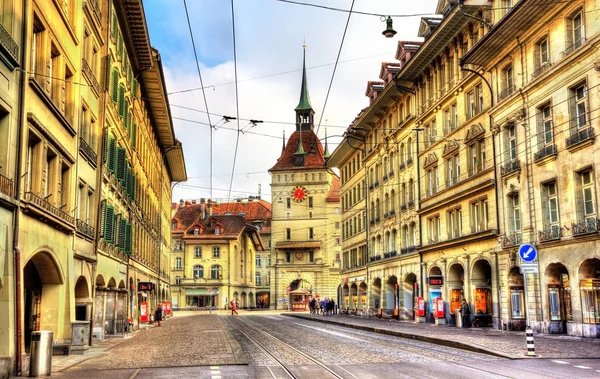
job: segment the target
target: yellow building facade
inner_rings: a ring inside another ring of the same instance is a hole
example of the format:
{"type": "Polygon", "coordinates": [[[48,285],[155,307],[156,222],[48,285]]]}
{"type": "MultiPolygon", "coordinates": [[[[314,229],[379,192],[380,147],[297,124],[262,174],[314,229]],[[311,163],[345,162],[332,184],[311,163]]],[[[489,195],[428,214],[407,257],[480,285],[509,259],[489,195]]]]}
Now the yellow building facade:
{"type": "Polygon", "coordinates": [[[339,177],[331,170],[326,167],[326,161],[329,157],[326,143],[324,149],[314,130],[314,112],[311,106],[308,91],[306,72],[305,66],[303,72],[300,100],[296,110],[296,130],[284,144],[281,155],[274,166],[269,170],[271,175],[272,211],[272,223],[271,238],[273,247],[270,286],[271,306],[277,309],[307,310],[309,298],[336,298],[339,281],[339,263],[341,259],[341,235],[340,226],[341,216],[339,192],[339,177]]]}

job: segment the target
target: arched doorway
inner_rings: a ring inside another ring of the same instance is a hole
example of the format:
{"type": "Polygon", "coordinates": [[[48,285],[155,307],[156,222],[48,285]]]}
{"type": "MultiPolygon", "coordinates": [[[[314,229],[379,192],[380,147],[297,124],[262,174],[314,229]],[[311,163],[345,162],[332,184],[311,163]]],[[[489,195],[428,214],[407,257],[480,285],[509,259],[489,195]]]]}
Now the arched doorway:
{"type": "Polygon", "coordinates": [[[552,263],[546,269],[545,276],[548,293],[548,310],[549,320],[548,333],[553,334],[562,334],[567,333],[567,321],[572,321],[571,292],[570,278],[567,268],[561,263],[552,263]]]}
{"type": "Polygon", "coordinates": [[[581,294],[581,301],[583,328],[583,335],[589,337],[600,337],[600,259],[592,258],[584,261],[579,268],[579,282],[581,294]]]}
{"type": "Polygon", "coordinates": [[[524,296],[524,279],[518,266],[516,266],[511,268],[508,275],[508,288],[510,296],[509,306],[510,318],[510,330],[525,330],[527,317],[524,296]]]}
{"type": "Polygon", "coordinates": [[[24,340],[25,350],[29,353],[31,344],[31,333],[42,328],[56,331],[56,326],[58,322],[58,316],[56,308],[58,301],[57,295],[60,291],[54,289],[63,284],[62,271],[52,256],[46,252],[40,252],[32,256],[23,269],[24,309],[24,340]]]}
{"type": "Polygon", "coordinates": [[[358,293],[359,303],[358,305],[360,309],[365,309],[367,306],[367,285],[365,282],[361,282],[358,288],[358,293]]]}
{"type": "Polygon", "coordinates": [[[418,296],[417,291],[417,278],[414,273],[410,273],[405,276],[403,284],[403,294],[401,297],[401,301],[403,301],[404,318],[414,320],[415,316],[415,298],[418,296]]]}
{"type": "Polygon", "coordinates": [[[354,310],[358,310],[358,288],[356,283],[354,281],[350,287],[350,309],[354,310]]]}
{"type": "Polygon", "coordinates": [[[350,306],[349,300],[350,298],[349,292],[349,288],[348,284],[344,284],[344,285],[342,288],[342,298],[341,300],[343,309],[344,308],[348,308],[349,310],[350,306]]]}
{"type": "Polygon", "coordinates": [[[241,294],[240,301],[240,306],[245,309],[247,306],[247,296],[246,292],[242,292],[241,294]]]}
{"type": "Polygon", "coordinates": [[[385,299],[385,303],[384,305],[386,309],[390,310],[394,309],[394,316],[397,316],[398,302],[398,281],[396,276],[392,275],[388,279],[386,283],[385,299]]]}
{"type": "Polygon", "coordinates": [[[464,269],[461,263],[453,263],[449,268],[447,275],[446,282],[448,289],[449,300],[450,308],[451,315],[455,315],[455,312],[460,309],[462,301],[464,297],[464,269]]]}
{"type": "Polygon", "coordinates": [[[255,306],[254,299],[254,295],[251,291],[248,295],[248,300],[249,302],[248,306],[252,308],[256,307],[255,306]]]}
{"type": "Polygon", "coordinates": [[[380,278],[377,278],[373,281],[371,297],[372,295],[372,303],[375,309],[376,309],[380,308],[381,292],[382,283],[380,278]]]}
{"type": "Polygon", "coordinates": [[[88,307],[91,302],[90,292],[88,285],[87,280],[84,276],[80,276],[77,281],[75,285],[74,291],[75,301],[75,320],[80,321],[84,321],[89,319],[88,311],[88,307]]]}
{"type": "Polygon", "coordinates": [[[493,301],[492,296],[492,272],[491,267],[488,261],[484,259],[478,259],[473,265],[471,277],[471,283],[473,290],[472,306],[471,309],[478,321],[480,326],[491,326],[492,308],[493,301]]]}

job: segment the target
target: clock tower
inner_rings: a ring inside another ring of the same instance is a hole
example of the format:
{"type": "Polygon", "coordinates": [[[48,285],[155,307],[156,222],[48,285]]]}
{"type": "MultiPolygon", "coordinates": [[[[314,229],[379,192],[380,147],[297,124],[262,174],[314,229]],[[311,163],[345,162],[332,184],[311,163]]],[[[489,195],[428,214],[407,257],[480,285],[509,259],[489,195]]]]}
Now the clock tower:
{"type": "Polygon", "coordinates": [[[324,148],[314,129],[314,115],[309,96],[305,61],[306,55],[304,50],[301,87],[299,103],[295,110],[296,115],[295,130],[286,142],[284,137],[282,152],[276,163],[269,171],[271,175],[272,207],[272,264],[270,274],[271,307],[278,309],[304,309],[311,297],[332,298],[338,303],[337,290],[339,283],[339,263],[341,251],[341,214],[339,192],[339,177],[325,166],[329,155],[326,141],[324,148]]]}

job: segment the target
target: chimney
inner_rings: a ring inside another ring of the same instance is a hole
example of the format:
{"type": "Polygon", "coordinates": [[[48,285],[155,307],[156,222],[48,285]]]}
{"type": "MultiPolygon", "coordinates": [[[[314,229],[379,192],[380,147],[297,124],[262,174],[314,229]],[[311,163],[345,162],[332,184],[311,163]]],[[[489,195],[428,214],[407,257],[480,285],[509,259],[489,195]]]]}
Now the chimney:
{"type": "Polygon", "coordinates": [[[212,216],[212,203],[213,203],[210,198],[207,203],[208,211],[208,217],[212,216]]]}
{"type": "Polygon", "coordinates": [[[182,208],[186,205],[185,204],[183,199],[180,199],[179,203],[179,207],[182,208]]]}

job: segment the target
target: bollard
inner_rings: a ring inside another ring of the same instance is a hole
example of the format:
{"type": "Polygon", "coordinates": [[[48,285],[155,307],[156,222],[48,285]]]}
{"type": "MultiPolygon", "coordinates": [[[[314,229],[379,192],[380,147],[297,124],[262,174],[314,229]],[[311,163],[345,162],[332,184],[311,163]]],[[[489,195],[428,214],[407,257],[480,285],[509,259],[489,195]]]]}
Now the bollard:
{"type": "Polygon", "coordinates": [[[526,332],[526,338],[527,352],[527,356],[531,356],[535,357],[536,356],[535,351],[534,339],[533,332],[531,328],[527,327],[526,332]]]}

